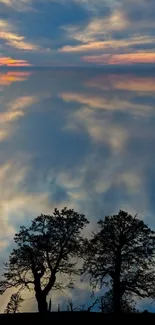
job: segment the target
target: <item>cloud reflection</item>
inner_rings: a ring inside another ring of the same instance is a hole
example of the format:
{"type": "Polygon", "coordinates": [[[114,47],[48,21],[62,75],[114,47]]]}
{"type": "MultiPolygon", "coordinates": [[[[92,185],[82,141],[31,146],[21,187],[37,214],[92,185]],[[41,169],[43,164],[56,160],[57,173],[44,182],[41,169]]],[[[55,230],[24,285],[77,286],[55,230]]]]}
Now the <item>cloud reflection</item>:
{"type": "Polygon", "coordinates": [[[0,76],[0,86],[6,86],[11,84],[15,82],[19,82],[27,80],[27,78],[33,73],[29,71],[28,72],[20,71],[7,71],[9,72],[4,72],[2,73],[1,71],[0,76]]]}
{"type": "MultiPolygon", "coordinates": [[[[108,74],[94,69],[78,71],[73,69],[67,70],[54,70],[48,71],[37,71],[30,75],[25,72],[8,72],[0,74],[1,93],[0,126],[0,148],[1,152],[0,161],[0,220],[1,224],[0,235],[0,249],[2,258],[5,259],[11,247],[13,234],[21,224],[26,224],[39,213],[50,213],[56,205],[59,209],[66,205],[86,214],[91,221],[89,232],[98,218],[106,214],[114,213],[120,209],[126,209],[132,213],[138,212],[142,218],[146,218],[148,224],[155,225],[153,216],[155,212],[154,197],[155,156],[153,148],[155,139],[154,82],[154,76],[150,75],[128,73],[108,74]]],[[[83,290],[77,283],[78,290],[83,290]]],[[[90,291],[87,284],[85,290],[90,291]]],[[[31,305],[27,303],[25,310],[31,305]]],[[[55,302],[59,301],[56,295],[55,302]]]]}

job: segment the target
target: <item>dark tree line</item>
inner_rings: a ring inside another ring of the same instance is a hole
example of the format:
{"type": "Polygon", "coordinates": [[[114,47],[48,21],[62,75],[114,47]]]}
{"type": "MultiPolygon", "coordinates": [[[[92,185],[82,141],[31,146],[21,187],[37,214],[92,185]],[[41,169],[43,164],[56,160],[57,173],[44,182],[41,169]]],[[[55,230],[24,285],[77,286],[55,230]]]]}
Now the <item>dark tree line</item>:
{"type": "MultiPolygon", "coordinates": [[[[5,265],[5,269],[0,284],[0,293],[2,294],[9,288],[15,287],[21,290],[25,289],[34,290],[39,312],[46,312],[50,309],[47,304],[47,296],[51,290],[62,289],[66,287],[73,287],[73,276],[78,275],[89,276],[91,286],[95,289],[97,287],[104,288],[109,288],[108,292],[98,300],[101,311],[118,313],[123,312],[132,312],[136,311],[133,301],[135,297],[146,298],[144,297],[154,298],[155,289],[155,273],[154,269],[155,245],[155,232],[148,227],[145,223],[136,216],[132,216],[126,212],[120,210],[117,215],[107,216],[102,220],[98,220],[98,231],[92,235],[89,240],[84,237],[83,230],[89,222],[83,214],[79,214],[72,209],[65,208],[60,211],[55,209],[52,215],[41,215],[34,219],[29,227],[22,226],[14,238],[16,246],[11,253],[8,261],[5,265]],[[82,268],[79,267],[82,260],[82,268]]],[[[73,309],[72,302],[67,307],[73,309]]]]}

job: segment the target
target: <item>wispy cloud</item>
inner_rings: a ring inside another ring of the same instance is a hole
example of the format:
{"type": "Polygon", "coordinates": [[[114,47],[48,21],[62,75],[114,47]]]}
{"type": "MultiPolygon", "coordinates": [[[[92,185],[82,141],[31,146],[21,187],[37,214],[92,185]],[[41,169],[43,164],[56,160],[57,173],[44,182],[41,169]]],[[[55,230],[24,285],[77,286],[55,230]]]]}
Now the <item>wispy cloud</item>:
{"type": "Polygon", "coordinates": [[[20,49],[27,51],[33,51],[38,49],[38,46],[35,45],[28,42],[23,39],[26,39],[22,36],[19,36],[19,35],[7,32],[0,32],[0,38],[6,41],[6,44],[10,46],[15,48],[20,49]]]}
{"type": "Polygon", "coordinates": [[[0,135],[0,141],[4,141],[3,140],[11,135],[14,129],[12,123],[21,117],[23,117],[26,113],[25,109],[38,101],[38,98],[35,96],[22,96],[15,99],[15,100],[8,103],[4,111],[0,112],[0,126],[1,130],[0,135]]]}
{"type": "Polygon", "coordinates": [[[67,32],[70,39],[74,39],[83,43],[96,42],[100,40],[106,39],[111,37],[111,32],[117,31],[121,31],[127,28],[128,24],[127,18],[125,16],[121,11],[115,10],[109,15],[109,16],[101,18],[94,18],[85,26],[84,27],[79,25],[77,26],[65,26],[61,28],[67,32]]]}
{"type": "Polygon", "coordinates": [[[1,3],[5,5],[10,8],[13,8],[14,10],[21,11],[26,11],[32,9],[31,2],[32,4],[33,0],[0,0],[0,4],[1,3]]]}
{"type": "Polygon", "coordinates": [[[22,184],[27,174],[28,170],[28,161],[27,157],[20,155],[20,164],[18,159],[16,160],[8,161],[4,164],[0,166],[0,176],[1,188],[4,192],[0,191],[0,220],[1,224],[0,233],[1,240],[4,241],[0,244],[0,248],[3,249],[9,244],[10,239],[12,239],[15,233],[16,229],[16,223],[19,222],[19,218],[22,219],[25,215],[24,211],[31,212],[29,211],[36,213],[36,205],[39,213],[42,208],[49,210],[48,205],[48,195],[45,193],[41,194],[37,193],[26,193],[21,187],[22,184]],[[10,217],[14,216],[13,221],[10,217]],[[22,165],[21,163],[21,159],[23,159],[22,165]],[[34,209],[32,207],[34,203],[34,209]]]}
{"type": "Polygon", "coordinates": [[[145,36],[135,36],[135,37],[123,40],[117,40],[111,39],[103,41],[95,41],[89,42],[85,44],[73,46],[66,45],[60,49],[60,52],[84,52],[91,51],[96,52],[103,49],[106,50],[108,49],[110,53],[108,54],[111,54],[113,49],[117,49],[118,50],[124,48],[127,50],[127,48],[129,48],[135,45],[139,45],[154,44],[154,38],[147,35],[145,36]]]}
{"type": "MultiPolygon", "coordinates": [[[[102,55],[106,63],[113,64],[113,61],[120,65],[122,60],[125,65],[126,62],[137,63],[141,62],[145,63],[149,62],[154,63],[154,46],[155,48],[154,35],[152,29],[154,25],[154,20],[150,17],[151,13],[149,9],[148,3],[144,0],[140,9],[140,19],[136,19],[136,15],[138,15],[138,8],[133,0],[131,4],[128,0],[124,2],[120,1],[113,1],[109,2],[109,8],[112,8],[105,16],[97,12],[86,24],[80,25],[61,26],[66,33],[68,44],[66,39],[66,44],[59,48],[59,53],[67,53],[71,56],[78,56],[82,53],[85,53],[86,61],[84,57],[84,62],[87,62],[87,53],[91,53],[92,60],[88,57],[88,62],[93,64],[100,60],[97,59],[97,54],[102,55]],[[144,14],[143,9],[146,13],[146,17],[144,14]],[[147,53],[145,57],[144,51],[147,53]],[[107,57],[103,56],[107,53],[107,57]],[[139,54],[135,52],[140,52],[139,54]]],[[[99,3],[100,10],[102,7],[100,1],[99,3]]],[[[108,2],[104,2],[105,8],[108,2]]],[[[152,10],[153,4],[151,3],[152,10]]]]}
{"type": "Polygon", "coordinates": [[[128,64],[145,63],[155,63],[155,53],[153,52],[138,52],[134,53],[130,53],[118,54],[100,55],[84,56],[82,58],[85,62],[89,63],[100,64],[104,64],[115,65],[119,64],[120,65],[124,64],[124,65],[128,64]]]}
{"type": "Polygon", "coordinates": [[[123,112],[128,112],[133,115],[145,116],[149,115],[154,112],[153,107],[148,105],[142,105],[137,103],[133,103],[128,100],[125,100],[124,96],[120,99],[119,97],[110,98],[105,95],[106,94],[98,96],[92,95],[85,93],[63,93],[59,95],[63,98],[64,101],[69,102],[76,102],[81,104],[82,105],[86,105],[90,108],[88,109],[94,108],[95,110],[100,109],[104,111],[123,112]]]}
{"type": "MultiPolygon", "coordinates": [[[[3,56],[8,56],[16,60],[16,53],[19,60],[19,53],[21,53],[20,59],[24,61],[19,64],[23,65],[27,62],[38,65],[58,65],[71,66],[88,63],[93,64],[98,60],[96,55],[121,55],[129,53],[129,57],[128,61],[146,63],[144,58],[142,58],[144,52],[148,53],[146,61],[150,62],[154,62],[154,57],[149,53],[154,52],[155,47],[154,36],[154,28],[155,26],[153,13],[155,8],[153,1],[142,0],[141,5],[133,0],[106,0],[102,1],[88,0],[58,0],[57,4],[54,0],[16,0],[0,0],[0,5],[4,13],[0,19],[0,44],[2,44],[3,56]],[[61,14],[50,19],[50,11],[57,14],[57,11],[61,14]],[[139,50],[139,59],[137,54],[132,58],[131,53],[135,54],[139,50]],[[13,10],[13,16],[10,16],[10,10],[13,10]],[[84,59],[80,57],[84,54],[84,59]],[[30,24],[30,27],[26,24],[30,24]]],[[[120,57],[114,56],[113,59],[119,65],[122,58],[126,61],[125,57],[120,57]]],[[[109,61],[104,57],[107,65],[109,61]]]]}
{"type": "Polygon", "coordinates": [[[24,110],[28,107],[38,102],[38,97],[34,95],[35,96],[30,96],[26,95],[28,96],[23,96],[15,99],[15,100],[11,102],[7,105],[9,110],[9,111],[13,111],[24,110]]]}
{"type": "Polygon", "coordinates": [[[24,36],[19,35],[18,33],[12,31],[16,30],[15,25],[6,20],[2,20],[1,18],[0,23],[0,39],[5,41],[8,46],[18,49],[26,51],[36,51],[38,50],[38,46],[27,41],[24,36]]]}
{"type": "Polygon", "coordinates": [[[25,60],[15,59],[14,59],[10,57],[0,57],[0,66],[16,67],[23,67],[30,66],[32,65],[25,60]]]}
{"type": "Polygon", "coordinates": [[[99,75],[86,81],[85,84],[88,87],[94,87],[98,89],[108,90],[115,89],[122,90],[127,90],[131,92],[148,93],[152,92],[153,94],[155,91],[155,78],[153,77],[141,77],[134,75],[130,75],[122,74],[118,76],[117,74],[113,74],[107,75],[109,74],[105,74],[103,75],[99,75]]]}

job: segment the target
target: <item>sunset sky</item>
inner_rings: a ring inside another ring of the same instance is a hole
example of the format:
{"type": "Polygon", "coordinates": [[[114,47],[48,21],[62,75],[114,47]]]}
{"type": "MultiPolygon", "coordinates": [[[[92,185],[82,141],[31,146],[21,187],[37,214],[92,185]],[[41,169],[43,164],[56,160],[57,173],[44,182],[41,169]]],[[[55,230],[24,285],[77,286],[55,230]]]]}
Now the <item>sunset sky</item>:
{"type": "MultiPolygon", "coordinates": [[[[132,214],[138,214],[151,228],[155,229],[155,90],[155,0],[0,0],[0,262],[0,273],[13,247],[13,237],[21,225],[28,226],[33,218],[42,213],[51,214],[56,206],[59,210],[66,206],[86,215],[90,223],[84,233],[87,237],[96,228],[96,221],[106,215],[118,213],[119,209],[125,210],[132,214]]],[[[59,302],[64,309],[68,300],[71,297],[77,305],[87,302],[89,304],[92,291],[88,281],[82,282],[76,278],[75,289],[62,292],[55,291],[48,299],[52,297],[52,308],[56,311],[59,302]]],[[[25,291],[22,311],[37,311],[34,293],[25,291]]],[[[4,309],[14,288],[0,296],[0,314],[4,309]]],[[[155,310],[147,299],[139,302],[140,310],[147,308],[155,310]]],[[[97,290],[96,295],[104,293],[97,290]]]]}
{"type": "Polygon", "coordinates": [[[0,0],[0,66],[16,67],[21,66],[63,66],[107,65],[119,65],[155,63],[155,1],[151,0],[56,0],[0,0]]]}

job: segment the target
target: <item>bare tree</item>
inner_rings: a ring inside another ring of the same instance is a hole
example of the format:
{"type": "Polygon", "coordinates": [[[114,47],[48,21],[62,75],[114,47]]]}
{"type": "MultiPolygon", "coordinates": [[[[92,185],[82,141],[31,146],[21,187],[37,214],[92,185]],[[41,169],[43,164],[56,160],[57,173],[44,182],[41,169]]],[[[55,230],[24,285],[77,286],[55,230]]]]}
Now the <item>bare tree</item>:
{"type": "Polygon", "coordinates": [[[72,312],[77,311],[90,312],[93,308],[99,301],[98,297],[97,299],[95,299],[92,303],[92,304],[87,307],[86,308],[85,304],[77,306],[74,306],[74,304],[71,298],[70,300],[69,298],[67,306],[67,311],[72,312]]]}
{"type": "Polygon", "coordinates": [[[74,304],[71,298],[70,300],[69,298],[67,306],[67,311],[69,312],[73,312],[79,309],[76,308],[78,307],[74,307],[74,304]]]}

